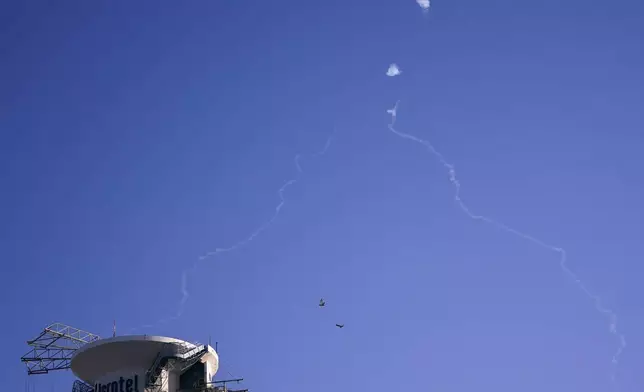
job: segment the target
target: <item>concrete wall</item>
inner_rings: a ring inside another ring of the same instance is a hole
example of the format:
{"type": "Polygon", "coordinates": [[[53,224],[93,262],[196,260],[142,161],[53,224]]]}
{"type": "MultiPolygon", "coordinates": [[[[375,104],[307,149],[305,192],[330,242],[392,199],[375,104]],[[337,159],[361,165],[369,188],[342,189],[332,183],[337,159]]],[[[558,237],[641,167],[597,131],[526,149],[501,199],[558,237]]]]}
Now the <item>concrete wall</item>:
{"type": "Polygon", "coordinates": [[[179,388],[179,384],[180,376],[178,372],[172,372],[168,375],[167,388],[167,392],[176,392],[179,388]]]}

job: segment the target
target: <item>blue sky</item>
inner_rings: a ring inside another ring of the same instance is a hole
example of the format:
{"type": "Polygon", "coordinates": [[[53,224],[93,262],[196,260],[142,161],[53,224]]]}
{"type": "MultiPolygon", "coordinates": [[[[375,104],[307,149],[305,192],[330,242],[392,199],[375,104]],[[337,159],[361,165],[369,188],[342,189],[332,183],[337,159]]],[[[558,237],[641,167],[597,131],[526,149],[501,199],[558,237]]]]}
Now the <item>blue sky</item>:
{"type": "MultiPolygon", "coordinates": [[[[413,0],[352,0],[325,2],[195,1],[126,1],[6,2],[0,5],[0,223],[0,249],[3,255],[2,330],[7,342],[1,364],[6,390],[24,390],[26,375],[18,358],[28,350],[24,342],[54,320],[109,337],[114,318],[120,333],[174,315],[181,297],[181,275],[201,254],[242,241],[272,216],[282,183],[298,176],[293,158],[301,152],[302,176],[284,192],[285,204],[274,224],[245,247],[201,262],[187,280],[190,294],[181,318],[143,331],[201,341],[219,341],[223,377],[244,376],[253,391],[403,390],[464,391],[610,391],[611,358],[619,343],[609,332],[609,321],[560,269],[558,254],[466,216],[455,203],[447,171],[421,146],[388,132],[386,110],[400,99],[396,129],[429,140],[456,168],[464,202],[473,210],[568,251],[570,268],[616,313],[628,346],[621,356],[616,379],[622,391],[642,390],[644,290],[641,286],[644,226],[642,162],[644,89],[644,4],[634,0],[600,1],[435,0],[426,18],[413,0]],[[391,61],[399,64],[404,74],[388,79],[384,73],[391,61]],[[324,156],[309,156],[323,147],[335,127],[333,142],[324,156]],[[320,296],[328,300],[326,309],[316,307],[320,296]]],[[[69,391],[73,377],[68,373],[29,378],[39,391],[69,391]]]]}

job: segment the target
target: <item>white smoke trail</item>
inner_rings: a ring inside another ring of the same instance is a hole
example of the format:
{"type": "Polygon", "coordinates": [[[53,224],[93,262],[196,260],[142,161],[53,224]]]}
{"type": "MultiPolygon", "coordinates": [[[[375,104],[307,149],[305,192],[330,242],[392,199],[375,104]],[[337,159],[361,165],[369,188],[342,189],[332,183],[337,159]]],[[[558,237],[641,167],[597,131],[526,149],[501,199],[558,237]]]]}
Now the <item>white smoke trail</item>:
{"type": "MultiPolygon", "coordinates": [[[[188,273],[195,269],[199,262],[211,258],[216,257],[222,254],[235,251],[248,244],[273,224],[279,215],[286,202],[284,194],[287,188],[298,182],[303,172],[300,162],[302,154],[297,154],[294,158],[294,162],[297,172],[295,178],[286,181],[277,191],[280,200],[276,206],[270,219],[269,219],[257,228],[248,236],[229,247],[221,248],[217,248],[213,251],[208,252],[203,255],[198,257],[197,261],[189,268],[183,271],[181,275],[181,289],[182,297],[179,303],[178,309],[175,315],[160,320],[153,324],[148,324],[129,330],[128,334],[138,330],[148,328],[167,323],[178,319],[182,316],[186,303],[190,297],[188,289],[188,273]]],[[[335,128],[328,138],[324,146],[320,151],[310,154],[312,158],[319,157],[325,155],[331,144],[336,132],[335,128]]]]}
{"type": "Polygon", "coordinates": [[[388,125],[388,129],[397,136],[420,144],[427,148],[432,155],[447,169],[449,175],[449,179],[455,189],[454,199],[463,212],[471,219],[483,221],[496,227],[533,243],[541,247],[560,254],[560,267],[564,273],[572,279],[580,290],[593,302],[596,310],[609,319],[609,332],[618,340],[619,345],[612,358],[612,364],[611,379],[613,390],[616,390],[616,379],[620,356],[626,347],[626,343],[625,336],[617,331],[617,314],[613,311],[602,304],[601,298],[597,295],[592,293],[580,279],[567,265],[567,255],[564,249],[547,243],[529,234],[522,232],[493,219],[480,215],[474,215],[460,197],[461,185],[456,176],[455,166],[447,162],[442,154],[436,150],[430,142],[409,134],[398,131],[394,127],[396,121],[398,108],[400,101],[397,101],[393,108],[386,111],[391,115],[391,121],[388,125]]]}
{"type": "MultiPolygon", "coordinates": [[[[286,202],[283,195],[285,190],[290,186],[298,182],[303,171],[299,162],[302,154],[297,154],[294,159],[294,163],[296,167],[297,171],[296,177],[285,182],[277,191],[280,201],[276,207],[271,218],[253,232],[246,238],[227,248],[218,248],[199,257],[199,261],[215,256],[220,253],[230,252],[238,249],[251,241],[269,227],[275,221],[286,202]]],[[[330,145],[335,132],[327,139],[327,141],[323,149],[315,153],[311,154],[311,157],[316,157],[324,155],[327,151],[330,145]]]]}

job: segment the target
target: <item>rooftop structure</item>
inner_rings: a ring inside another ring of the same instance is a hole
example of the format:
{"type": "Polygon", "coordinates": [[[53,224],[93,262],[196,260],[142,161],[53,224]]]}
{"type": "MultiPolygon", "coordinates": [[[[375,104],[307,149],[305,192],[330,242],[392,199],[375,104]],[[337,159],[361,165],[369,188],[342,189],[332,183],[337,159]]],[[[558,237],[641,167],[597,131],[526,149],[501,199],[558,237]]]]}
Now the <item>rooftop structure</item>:
{"type": "Polygon", "coordinates": [[[57,370],[70,369],[78,379],[73,383],[72,392],[247,392],[247,390],[230,391],[226,385],[243,379],[213,381],[219,366],[219,356],[210,345],[189,342],[175,338],[143,335],[121,336],[102,339],[96,335],[57,323],[46,327],[38,337],[27,342],[33,349],[20,359],[27,365],[28,374],[44,374],[57,370]]]}

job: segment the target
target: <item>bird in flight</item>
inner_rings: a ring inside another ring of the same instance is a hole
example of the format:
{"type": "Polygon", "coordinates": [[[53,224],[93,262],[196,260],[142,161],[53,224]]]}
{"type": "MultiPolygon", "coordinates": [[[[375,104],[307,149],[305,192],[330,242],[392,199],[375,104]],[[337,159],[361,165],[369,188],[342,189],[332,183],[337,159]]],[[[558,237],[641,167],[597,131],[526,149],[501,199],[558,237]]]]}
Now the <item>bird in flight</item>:
{"type": "Polygon", "coordinates": [[[336,324],[336,327],[340,328],[344,328],[344,324],[336,324]]]}
{"type": "Polygon", "coordinates": [[[324,307],[326,303],[324,299],[322,298],[321,298],[319,303],[319,307],[324,307]]]}

